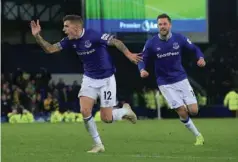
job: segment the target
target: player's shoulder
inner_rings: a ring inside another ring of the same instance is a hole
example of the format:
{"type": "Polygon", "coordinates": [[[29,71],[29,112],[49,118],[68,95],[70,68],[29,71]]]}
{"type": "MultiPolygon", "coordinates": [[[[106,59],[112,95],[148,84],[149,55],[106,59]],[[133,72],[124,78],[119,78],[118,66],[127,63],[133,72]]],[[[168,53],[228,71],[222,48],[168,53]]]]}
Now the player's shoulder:
{"type": "Polygon", "coordinates": [[[179,43],[183,44],[187,41],[189,41],[188,38],[187,38],[183,35],[179,33],[176,33],[172,32],[173,41],[179,42],[179,43]]]}
{"type": "Polygon", "coordinates": [[[91,39],[98,40],[102,37],[102,33],[101,33],[98,31],[92,29],[89,29],[85,30],[85,32],[87,34],[85,34],[88,39],[91,39]]]}
{"type": "Polygon", "coordinates": [[[69,40],[68,36],[64,37],[60,40],[63,41],[69,41],[69,40]]]}
{"type": "Polygon", "coordinates": [[[186,43],[184,42],[191,44],[192,44],[191,40],[185,36],[179,33],[172,33],[175,41],[181,42],[182,43],[186,43]]]}

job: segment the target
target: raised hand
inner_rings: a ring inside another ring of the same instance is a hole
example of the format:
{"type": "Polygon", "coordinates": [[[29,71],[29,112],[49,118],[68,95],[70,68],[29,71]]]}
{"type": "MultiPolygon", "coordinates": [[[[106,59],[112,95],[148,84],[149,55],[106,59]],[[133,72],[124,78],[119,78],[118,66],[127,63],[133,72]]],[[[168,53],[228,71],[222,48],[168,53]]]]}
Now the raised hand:
{"type": "Polygon", "coordinates": [[[35,36],[39,34],[41,30],[41,27],[39,23],[39,21],[38,19],[35,23],[35,21],[31,21],[30,25],[31,27],[32,35],[35,36]]]}

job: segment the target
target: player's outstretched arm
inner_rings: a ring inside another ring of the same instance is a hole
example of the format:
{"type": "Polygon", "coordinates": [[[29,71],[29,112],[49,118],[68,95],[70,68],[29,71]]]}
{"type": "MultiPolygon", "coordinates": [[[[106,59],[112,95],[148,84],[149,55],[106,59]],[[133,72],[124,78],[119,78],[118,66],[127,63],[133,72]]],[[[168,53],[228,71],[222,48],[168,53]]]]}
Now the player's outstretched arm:
{"type": "Polygon", "coordinates": [[[32,35],[35,37],[36,41],[42,48],[46,53],[54,53],[59,51],[62,49],[56,44],[51,44],[45,40],[44,40],[42,36],[40,36],[41,27],[39,23],[39,20],[36,21],[38,22],[33,21],[32,20],[30,25],[31,27],[32,35]]]}
{"type": "Polygon", "coordinates": [[[110,39],[108,43],[108,45],[113,46],[114,46],[120,51],[131,61],[137,64],[139,61],[142,61],[142,57],[140,55],[131,53],[128,49],[123,42],[117,39],[113,38],[114,39],[110,39]]]}

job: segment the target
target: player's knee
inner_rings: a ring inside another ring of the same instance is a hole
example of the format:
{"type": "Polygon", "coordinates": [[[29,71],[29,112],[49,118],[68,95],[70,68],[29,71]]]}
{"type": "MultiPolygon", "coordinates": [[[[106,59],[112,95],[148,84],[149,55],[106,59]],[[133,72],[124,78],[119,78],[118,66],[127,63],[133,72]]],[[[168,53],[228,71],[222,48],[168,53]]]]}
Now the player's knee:
{"type": "Polygon", "coordinates": [[[112,117],[113,116],[104,115],[102,117],[101,115],[101,120],[106,123],[112,123],[113,122],[112,117]]]}
{"type": "Polygon", "coordinates": [[[180,107],[176,109],[175,109],[178,115],[182,118],[186,119],[188,117],[188,113],[185,107],[183,106],[180,107]]]}
{"type": "Polygon", "coordinates": [[[193,116],[194,116],[198,114],[198,109],[194,110],[193,110],[188,113],[193,116]]]}
{"type": "Polygon", "coordinates": [[[198,108],[197,104],[190,104],[192,105],[188,105],[189,114],[194,116],[198,114],[198,108]]]}
{"type": "Polygon", "coordinates": [[[106,123],[112,123],[113,119],[112,114],[112,108],[108,107],[101,107],[100,114],[101,112],[101,120],[106,123]]]}
{"type": "Polygon", "coordinates": [[[81,107],[80,111],[83,116],[83,117],[87,117],[91,115],[91,113],[90,109],[83,107],[81,107]]]}
{"type": "Polygon", "coordinates": [[[80,99],[80,108],[81,106],[80,111],[81,112],[84,118],[86,118],[90,116],[91,116],[92,109],[94,104],[95,100],[85,96],[81,96],[80,99]]]}

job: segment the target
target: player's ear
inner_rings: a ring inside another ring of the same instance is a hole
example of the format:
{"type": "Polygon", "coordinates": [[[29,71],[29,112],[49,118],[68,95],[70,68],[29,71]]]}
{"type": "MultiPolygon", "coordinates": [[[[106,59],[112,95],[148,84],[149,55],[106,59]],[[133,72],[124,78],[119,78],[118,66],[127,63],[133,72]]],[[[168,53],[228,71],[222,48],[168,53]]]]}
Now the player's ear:
{"type": "Polygon", "coordinates": [[[172,24],[170,22],[170,28],[172,28],[172,24]]]}
{"type": "Polygon", "coordinates": [[[82,24],[78,23],[77,22],[76,27],[82,29],[82,27],[83,29],[82,24]]]}

